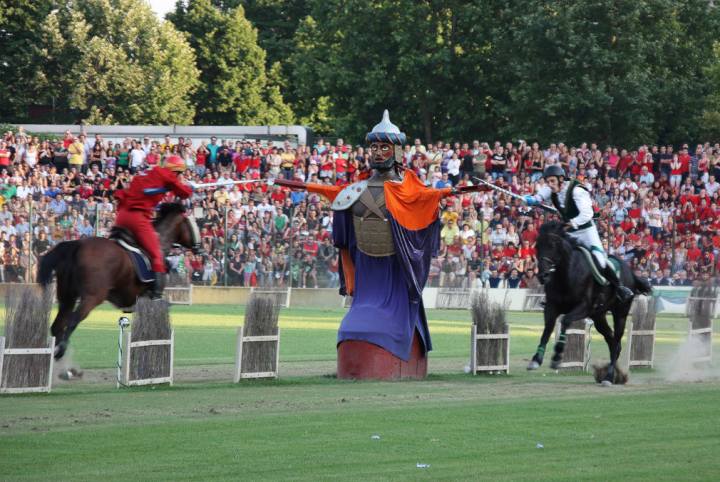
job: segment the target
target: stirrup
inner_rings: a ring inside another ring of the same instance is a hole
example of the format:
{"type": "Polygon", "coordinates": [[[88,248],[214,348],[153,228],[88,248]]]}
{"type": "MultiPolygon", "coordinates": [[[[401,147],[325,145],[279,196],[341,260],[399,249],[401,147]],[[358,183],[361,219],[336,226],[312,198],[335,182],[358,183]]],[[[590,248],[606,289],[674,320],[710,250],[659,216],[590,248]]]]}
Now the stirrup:
{"type": "Polygon", "coordinates": [[[165,273],[155,272],[155,279],[152,285],[148,291],[148,297],[152,300],[162,300],[165,286],[165,273]]]}

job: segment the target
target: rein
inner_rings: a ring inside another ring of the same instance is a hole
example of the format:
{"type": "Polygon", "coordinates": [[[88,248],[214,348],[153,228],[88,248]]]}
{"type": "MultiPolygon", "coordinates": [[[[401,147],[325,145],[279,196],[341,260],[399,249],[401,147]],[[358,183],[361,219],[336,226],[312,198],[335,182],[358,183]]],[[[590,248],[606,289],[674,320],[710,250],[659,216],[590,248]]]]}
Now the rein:
{"type": "Polygon", "coordinates": [[[545,261],[549,267],[544,273],[552,273],[556,272],[556,266],[555,261],[548,257],[542,257],[541,259],[545,261]]]}
{"type": "Polygon", "coordinates": [[[194,216],[186,216],[185,218],[189,225],[192,237],[192,251],[196,253],[201,252],[202,248],[202,242],[199,229],[194,216]]]}
{"type": "MultiPolygon", "coordinates": [[[[170,216],[159,221],[155,226],[156,231],[158,234],[164,254],[166,254],[172,247],[184,247],[179,243],[171,243],[168,239],[170,231],[177,221],[170,216]]],[[[202,247],[199,229],[193,216],[187,216],[183,214],[179,214],[181,217],[180,221],[188,224],[188,227],[190,232],[192,244],[191,250],[195,253],[201,252],[202,247]]]]}
{"type": "MultiPolygon", "coordinates": [[[[558,263],[553,259],[548,256],[543,256],[539,258],[542,260],[544,265],[547,265],[547,269],[545,269],[538,274],[538,278],[544,283],[549,279],[551,275],[557,272],[558,263]]],[[[557,234],[553,233],[548,233],[548,238],[556,238],[559,243],[552,243],[551,247],[559,246],[564,247],[565,239],[561,236],[557,234]]]]}

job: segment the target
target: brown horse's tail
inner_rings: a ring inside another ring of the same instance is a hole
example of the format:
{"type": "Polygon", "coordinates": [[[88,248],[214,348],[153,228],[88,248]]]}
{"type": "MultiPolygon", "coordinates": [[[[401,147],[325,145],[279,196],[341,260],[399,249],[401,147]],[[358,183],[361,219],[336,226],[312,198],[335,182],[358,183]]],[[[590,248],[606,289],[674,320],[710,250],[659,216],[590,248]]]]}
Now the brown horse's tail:
{"type": "Polygon", "coordinates": [[[66,241],[60,243],[42,257],[39,263],[37,280],[43,287],[47,287],[52,281],[53,277],[53,273],[57,273],[58,283],[64,286],[75,286],[77,269],[73,269],[76,264],[76,255],[80,245],[79,241],[66,241]]]}

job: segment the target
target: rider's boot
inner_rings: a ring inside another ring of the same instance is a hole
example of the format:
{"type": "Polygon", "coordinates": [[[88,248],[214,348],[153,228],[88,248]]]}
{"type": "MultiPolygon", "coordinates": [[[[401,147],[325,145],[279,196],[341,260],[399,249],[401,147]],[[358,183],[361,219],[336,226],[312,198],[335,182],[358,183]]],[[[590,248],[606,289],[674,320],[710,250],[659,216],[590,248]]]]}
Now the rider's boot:
{"type": "Polygon", "coordinates": [[[616,275],[615,271],[608,262],[604,273],[606,277],[615,290],[615,294],[620,302],[624,303],[630,300],[634,295],[633,291],[627,287],[623,285],[616,275]]]}
{"type": "Polygon", "coordinates": [[[163,297],[163,293],[165,285],[165,273],[159,272],[155,272],[155,280],[149,292],[149,298],[152,300],[161,300],[163,297]]]}

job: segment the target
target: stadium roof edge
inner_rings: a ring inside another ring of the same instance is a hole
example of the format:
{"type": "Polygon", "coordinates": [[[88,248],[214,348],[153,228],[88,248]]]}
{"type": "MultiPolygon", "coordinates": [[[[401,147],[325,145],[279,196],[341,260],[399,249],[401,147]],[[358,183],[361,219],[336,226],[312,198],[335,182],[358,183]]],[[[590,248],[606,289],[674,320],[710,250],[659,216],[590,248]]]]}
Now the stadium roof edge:
{"type": "Polygon", "coordinates": [[[280,137],[295,136],[298,143],[308,145],[312,138],[312,130],[306,126],[294,125],[248,126],[211,126],[179,125],[160,126],[156,125],[89,125],[67,124],[18,124],[29,132],[39,132],[55,134],[62,134],[68,130],[75,134],[83,130],[90,134],[96,134],[135,137],[145,135],[163,136],[167,135],[176,136],[202,136],[207,135],[249,137],[255,136],[264,137],[280,137]]]}

